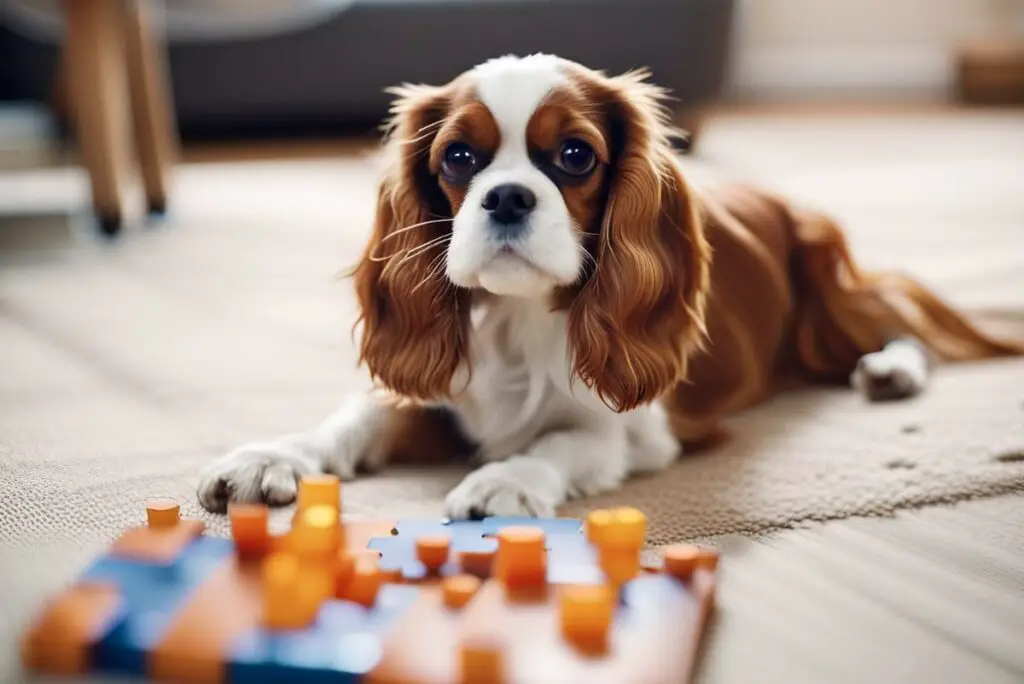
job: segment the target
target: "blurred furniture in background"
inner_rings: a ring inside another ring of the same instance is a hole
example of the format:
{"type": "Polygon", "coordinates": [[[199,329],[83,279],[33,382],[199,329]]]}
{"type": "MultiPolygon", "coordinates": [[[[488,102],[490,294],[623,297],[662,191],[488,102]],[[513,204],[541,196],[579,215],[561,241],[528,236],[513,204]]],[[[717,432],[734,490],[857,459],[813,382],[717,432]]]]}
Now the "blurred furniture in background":
{"type": "Polygon", "coordinates": [[[148,212],[165,212],[168,198],[168,174],[174,154],[175,141],[173,107],[170,100],[163,48],[154,31],[149,0],[2,0],[3,15],[40,17],[58,28],[53,41],[57,61],[52,84],[55,105],[68,118],[89,176],[94,212],[101,230],[110,236],[119,232],[124,222],[127,196],[136,157],[144,186],[148,212]]]}
{"type": "Polygon", "coordinates": [[[162,50],[151,29],[147,0],[66,0],[65,5],[66,37],[63,45],[57,87],[58,95],[66,104],[89,177],[97,219],[104,233],[116,234],[123,224],[129,175],[132,170],[132,143],[133,139],[149,212],[164,213],[168,198],[168,173],[173,153],[173,110],[169,98],[162,50]]]}
{"type": "Polygon", "coordinates": [[[177,147],[176,113],[171,92],[164,36],[169,18],[179,34],[210,41],[246,37],[269,29],[294,28],[321,16],[325,9],[334,11],[349,0],[169,0],[165,3],[154,0],[0,0],[0,23],[11,26],[48,53],[44,60],[34,60],[33,55],[15,52],[4,61],[29,76],[29,95],[43,96],[33,90],[46,83],[54,112],[73,133],[89,176],[94,211],[101,231],[111,236],[119,232],[125,220],[126,200],[135,166],[141,174],[148,214],[162,214],[167,210],[169,174],[177,147]]]}
{"type": "Polygon", "coordinates": [[[960,47],[957,54],[957,91],[961,102],[968,104],[1017,105],[1024,104],[1024,0],[999,0],[992,5],[997,15],[990,35],[980,37],[960,47]]]}
{"type": "MultiPolygon", "coordinates": [[[[382,0],[166,0],[169,55],[177,118],[183,138],[211,138],[295,135],[317,136],[355,130],[365,133],[375,128],[386,114],[389,99],[383,88],[405,81],[443,83],[477,62],[507,53],[551,52],[613,73],[643,66],[651,68],[655,80],[673,91],[681,124],[696,130],[700,108],[716,97],[723,83],[731,35],[733,0],[382,0]]],[[[47,91],[55,51],[39,27],[20,15],[12,25],[13,65],[22,81],[43,96],[47,91]]]]}

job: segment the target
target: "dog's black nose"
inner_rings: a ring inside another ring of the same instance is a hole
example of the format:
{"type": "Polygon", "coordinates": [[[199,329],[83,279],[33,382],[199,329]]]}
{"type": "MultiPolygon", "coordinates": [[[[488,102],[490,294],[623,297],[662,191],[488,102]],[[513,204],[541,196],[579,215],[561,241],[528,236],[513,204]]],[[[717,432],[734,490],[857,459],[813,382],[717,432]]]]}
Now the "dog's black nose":
{"type": "Polygon", "coordinates": [[[531,190],[520,184],[509,183],[496,186],[486,193],[481,206],[489,212],[493,221],[503,226],[522,223],[526,217],[530,214],[536,205],[536,196],[531,190]]]}

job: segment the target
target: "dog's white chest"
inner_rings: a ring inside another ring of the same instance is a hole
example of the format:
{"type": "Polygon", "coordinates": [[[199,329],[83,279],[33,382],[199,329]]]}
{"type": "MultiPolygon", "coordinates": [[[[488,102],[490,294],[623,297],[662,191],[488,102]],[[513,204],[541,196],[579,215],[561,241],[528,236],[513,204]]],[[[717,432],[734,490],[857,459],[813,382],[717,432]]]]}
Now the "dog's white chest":
{"type": "Polygon", "coordinates": [[[480,446],[485,458],[501,458],[520,450],[539,434],[555,427],[570,427],[592,410],[589,391],[580,384],[571,388],[565,314],[550,311],[544,304],[505,300],[475,314],[472,353],[474,364],[472,378],[463,402],[458,405],[463,427],[480,446]]]}

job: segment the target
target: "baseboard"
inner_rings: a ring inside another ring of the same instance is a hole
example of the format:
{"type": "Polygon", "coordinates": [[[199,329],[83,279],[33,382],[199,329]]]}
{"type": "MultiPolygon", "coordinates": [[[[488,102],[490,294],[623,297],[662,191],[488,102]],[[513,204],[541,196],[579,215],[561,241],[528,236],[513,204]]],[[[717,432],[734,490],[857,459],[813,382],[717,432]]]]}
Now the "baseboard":
{"type": "Polygon", "coordinates": [[[906,47],[863,46],[857,47],[788,48],[754,49],[735,55],[729,90],[734,99],[745,101],[868,99],[904,102],[909,101],[944,101],[949,99],[955,83],[955,57],[952,50],[936,46],[906,47]]]}

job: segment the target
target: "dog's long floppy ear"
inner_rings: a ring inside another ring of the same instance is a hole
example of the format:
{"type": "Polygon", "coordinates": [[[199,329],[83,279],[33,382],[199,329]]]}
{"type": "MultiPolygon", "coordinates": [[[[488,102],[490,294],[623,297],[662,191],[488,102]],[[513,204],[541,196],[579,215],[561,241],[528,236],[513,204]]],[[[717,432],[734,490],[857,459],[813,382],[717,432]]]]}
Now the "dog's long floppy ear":
{"type": "Polygon", "coordinates": [[[653,401],[686,376],[687,358],[704,337],[704,303],[709,281],[710,250],[702,229],[701,213],[676,164],[671,151],[663,91],[647,83],[644,71],[611,78],[600,76],[587,79],[588,96],[603,104],[612,151],[608,193],[599,232],[589,247],[596,263],[569,310],[569,335],[575,375],[596,392],[607,405],[620,412],[653,401]]]}
{"type": "Polygon", "coordinates": [[[445,255],[451,232],[452,209],[428,167],[429,151],[435,135],[451,104],[449,87],[405,86],[392,90],[395,95],[385,151],[389,162],[378,191],[377,211],[371,237],[353,274],[361,315],[361,358],[375,379],[394,392],[415,399],[436,399],[449,395],[452,376],[466,356],[469,307],[468,292],[456,289],[445,277],[445,255]]]}

